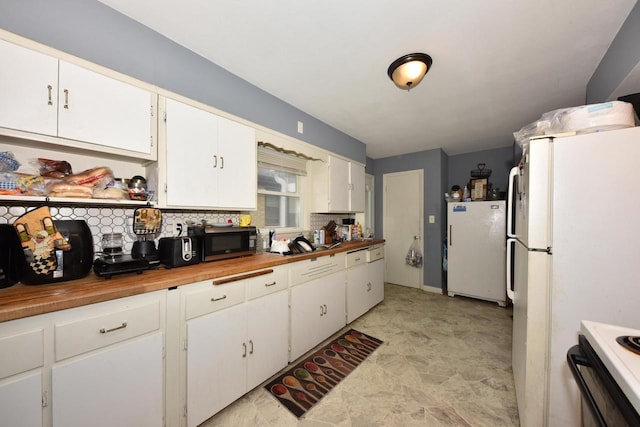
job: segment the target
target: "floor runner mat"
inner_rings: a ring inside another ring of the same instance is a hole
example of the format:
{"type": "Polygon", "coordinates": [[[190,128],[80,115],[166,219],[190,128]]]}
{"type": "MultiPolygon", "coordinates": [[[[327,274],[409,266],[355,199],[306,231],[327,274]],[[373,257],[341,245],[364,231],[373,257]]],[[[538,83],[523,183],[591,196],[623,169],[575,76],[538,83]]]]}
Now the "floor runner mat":
{"type": "Polygon", "coordinates": [[[342,333],[325,345],[316,350],[296,363],[293,367],[289,367],[266,384],[265,388],[298,418],[309,410],[336,386],[343,379],[350,373],[376,349],[381,345],[383,341],[350,328],[347,332],[342,333]]]}

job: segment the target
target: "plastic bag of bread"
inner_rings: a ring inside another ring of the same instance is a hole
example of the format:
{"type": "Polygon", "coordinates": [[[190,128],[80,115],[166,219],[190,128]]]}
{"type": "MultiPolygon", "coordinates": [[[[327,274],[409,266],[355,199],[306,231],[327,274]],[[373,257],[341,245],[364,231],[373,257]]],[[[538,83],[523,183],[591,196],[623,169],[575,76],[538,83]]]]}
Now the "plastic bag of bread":
{"type": "Polygon", "coordinates": [[[50,197],[61,197],[84,198],[92,198],[93,194],[93,186],[89,185],[83,185],[71,183],[63,180],[49,182],[46,186],[46,195],[50,197]]]}
{"type": "Polygon", "coordinates": [[[86,170],[79,173],[66,176],[64,179],[67,183],[81,185],[90,185],[93,187],[97,187],[106,188],[109,183],[113,180],[113,174],[110,168],[106,167],[98,167],[86,170]]]}
{"type": "Polygon", "coordinates": [[[95,187],[93,190],[93,198],[100,199],[117,199],[115,200],[129,199],[129,195],[127,191],[113,186],[108,187],[104,188],[95,187]]]}
{"type": "Polygon", "coordinates": [[[63,161],[53,160],[42,158],[38,158],[35,163],[39,170],[41,176],[55,178],[63,178],[73,173],[71,165],[67,161],[63,161]]]}

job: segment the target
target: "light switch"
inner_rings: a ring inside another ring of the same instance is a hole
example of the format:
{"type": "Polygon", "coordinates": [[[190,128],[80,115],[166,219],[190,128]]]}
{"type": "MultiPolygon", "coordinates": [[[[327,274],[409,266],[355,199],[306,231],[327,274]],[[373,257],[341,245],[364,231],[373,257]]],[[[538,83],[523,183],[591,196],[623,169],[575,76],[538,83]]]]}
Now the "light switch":
{"type": "Polygon", "coordinates": [[[435,215],[430,215],[429,214],[428,221],[430,224],[434,224],[435,222],[435,215]]]}

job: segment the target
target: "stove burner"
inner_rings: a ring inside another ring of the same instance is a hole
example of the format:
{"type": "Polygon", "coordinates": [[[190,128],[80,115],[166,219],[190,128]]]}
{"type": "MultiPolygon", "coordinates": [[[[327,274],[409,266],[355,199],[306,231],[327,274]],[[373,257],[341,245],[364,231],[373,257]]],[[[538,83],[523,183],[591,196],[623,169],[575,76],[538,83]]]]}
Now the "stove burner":
{"type": "Polygon", "coordinates": [[[640,336],[621,336],[616,339],[618,343],[626,349],[631,351],[639,355],[640,355],[640,336]]]}

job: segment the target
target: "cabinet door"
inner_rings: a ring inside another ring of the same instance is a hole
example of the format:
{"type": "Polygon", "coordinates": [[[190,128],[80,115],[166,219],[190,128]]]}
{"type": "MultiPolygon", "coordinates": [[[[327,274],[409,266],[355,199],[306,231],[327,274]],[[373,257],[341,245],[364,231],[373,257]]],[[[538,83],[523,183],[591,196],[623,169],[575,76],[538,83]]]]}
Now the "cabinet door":
{"type": "Polygon", "coordinates": [[[370,308],[369,293],[369,288],[370,284],[369,277],[369,271],[368,264],[361,264],[347,269],[347,323],[350,323],[362,315],[370,308]]]}
{"type": "Polygon", "coordinates": [[[218,188],[215,206],[225,208],[256,209],[257,203],[257,170],[255,130],[252,128],[225,118],[220,117],[219,122],[218,136],[219,178],[218,188]]]}
{"type": "Polygon", "coordinates": [[[349,212],[349,169],[348,162],[339,158],[330,156],[328,160],[329,166],[329,210],[333,212],[349,212]]]}
{"type": "Polygon", "coordinates": [[[17,376],[5,381],[0,381],[0,423],[5,426],[20,427],[42,427],[42,374],[39,369],[38,371],[25,376],[17,376]]]}
{"type": "Polygon", "coordinates": [[[57,131],[57,103],[58,59],[0,40],[0,56],[3,60],[0,69],[0,127],[3,127],[55,136],[57,131]]]}
{"type": "Polygon", "coordinates": [[[322,300],[325,306],[325,312],[321,324],[322,325],[318,342],[328,337],[346,324],[346,292],[345,288],[346,282],[346,272],[342,271],[330,275],[323,278],[322,293],[322,300]]]}
{"type": "Polygon", "coordinates": [[[246,304],[247,308],[248,324],[247,342],[249,349],[249,357],[247,381],[247,390],[251,390],[287,365],[288,357],[288,323],[289,319],[288,312],[288,291],[284,290],[251,301],[246,304]]]}
{"type": "Polygon", "coordinates": [[[349,202],[349,212],[365,212],[365,168],[361,165],[353,163],[349,163],[350,188],[349,193],[350,197],[349,202]]]}
{"type": "Polygon", "coordinates": [[[144,90],[64,61],[60,61],[58,99],[58,136],[149,155],[152,151],[151,132],[151,94],[144,90]]]}
{"type": "Polygon", "coordinates": [[[166,166],[167,204],[171,206],[183,206],[210,207],[215,205],[215,196],[217,192],[217,169],[219,162],[217,154],[218,117],[206,111],[167,98],[166,103],[166,166]]]}
{"type": "Polygon", "coordinates": [[[94,427],[131,426],[160,426],[163,421],[163,334],[160,332],[108,347],[103,351],[72,359],[54,365],[52,369],[53,426],[57,427],[90,426],[94,427]]]}
{"type": "Polygon", "coordinates": [[[322,299],[322,287],[324,283],[324,278],[319,278],[291,288],[291,340],[290,361],[295,360],[307,351],[314,347],[320,340],[319,338],[322,319],[324,316],[324,302],[322,299]]]}
{"type": "Polygon", "coordinates": [[[246,307],[241,304],[187,322],[187,335],[188,339],[187,352],[187,423],[190,427],[198,425],[246,393],[246,380],[247,360],[249,349],[245,341],[246,335],[246,307]]]}
{"type": "Polygon", "coordinates": [[[345,291],[346,273],[342,271],[307,282],[307,283],[291,288],[291,349],[290,360],[294,360],[345,325],[345,291]]]}

